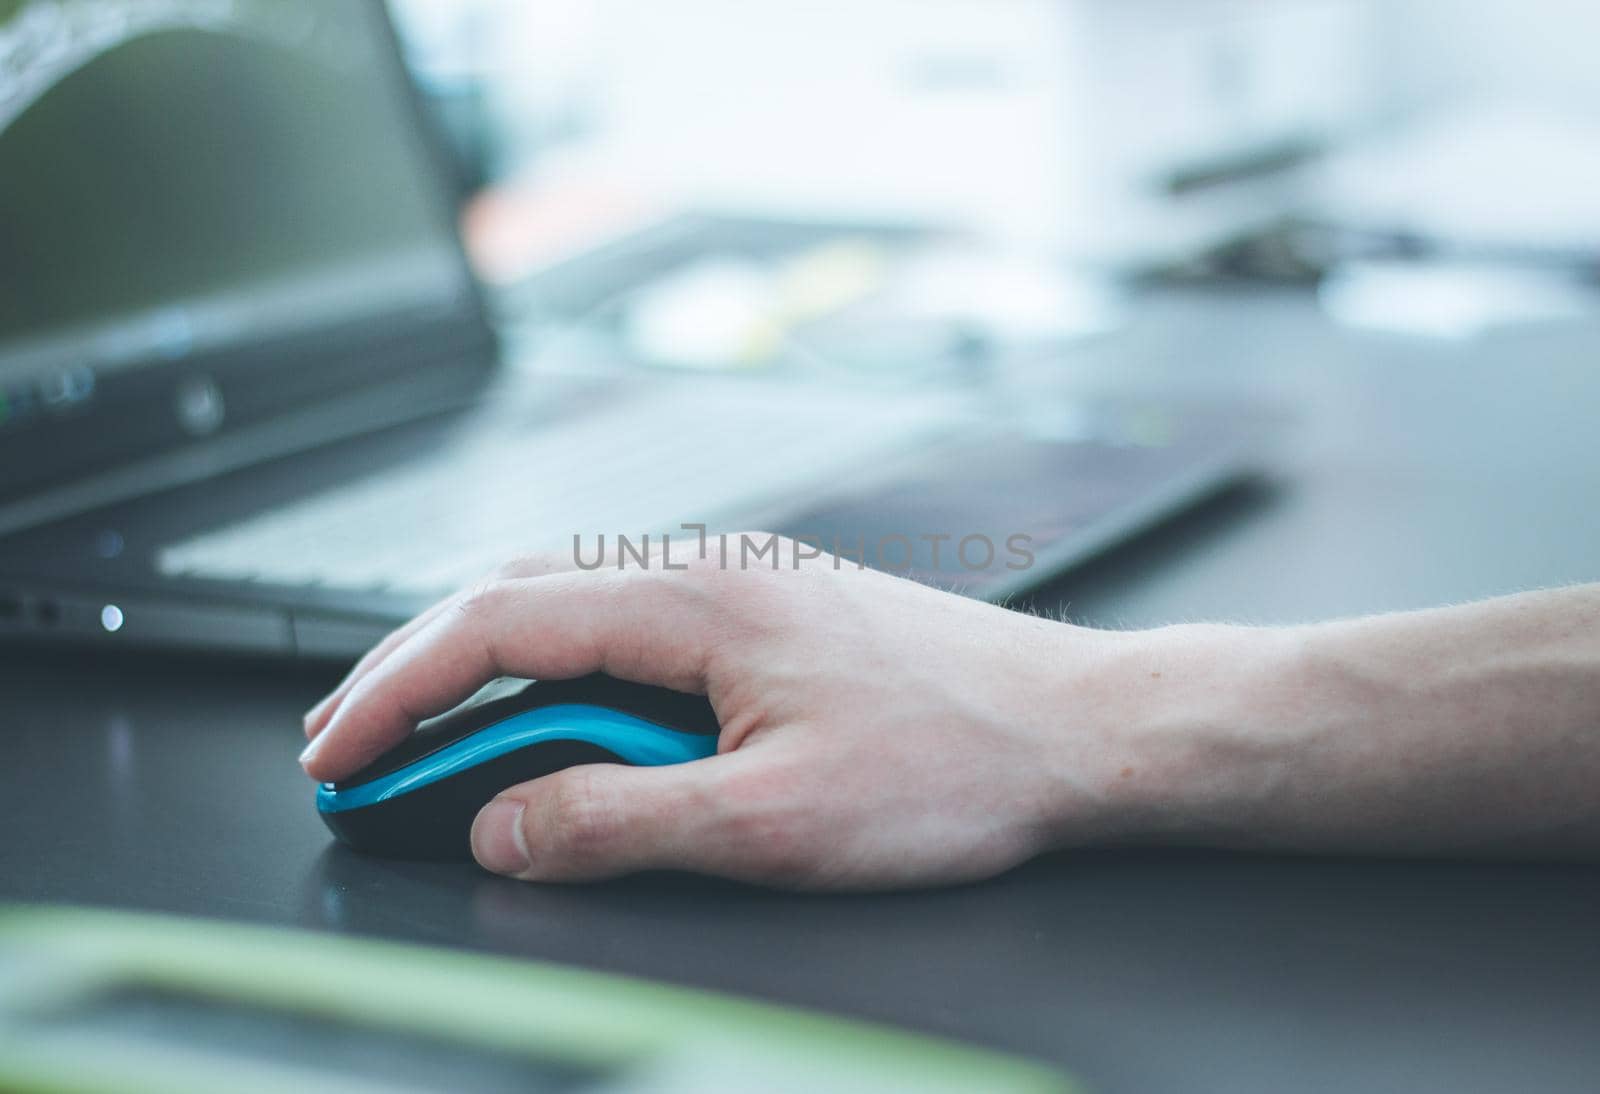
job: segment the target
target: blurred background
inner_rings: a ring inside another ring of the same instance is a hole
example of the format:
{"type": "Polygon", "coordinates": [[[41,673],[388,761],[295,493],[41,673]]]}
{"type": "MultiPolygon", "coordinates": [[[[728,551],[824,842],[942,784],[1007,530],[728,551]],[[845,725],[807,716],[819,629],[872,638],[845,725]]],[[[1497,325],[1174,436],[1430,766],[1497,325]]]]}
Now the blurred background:
{"type": "Polygon", "coordinates": [[[557,357],[710,369],[788,367],[900,375],[944,367],[979,349],[1050,346],[1116,327],[1136,286],[1155,280],[1229,279],[1312,284],[1334,320],[1424,338],[1472,338],[1511,324],[1558,322],[1590,312],[1600,243],[1600,8],[1573,0],[823,0],[801,5],[740,0],[393,0],[412,66],[458,161],[469,247],[507,322],[567,333],[557,357]]]}

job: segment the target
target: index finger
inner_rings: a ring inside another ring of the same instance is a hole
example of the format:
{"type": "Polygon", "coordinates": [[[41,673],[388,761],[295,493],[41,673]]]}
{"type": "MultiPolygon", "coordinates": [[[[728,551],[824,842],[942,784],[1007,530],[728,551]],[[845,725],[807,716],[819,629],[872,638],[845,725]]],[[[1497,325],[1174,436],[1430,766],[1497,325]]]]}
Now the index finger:
{"type": "MultiPolygon", "coordinates": [[[[306,712],[303,722],[307,738],[315,738],[332,719],[343,699],[365,675],[410,637],[451,606],[463,594],[454,592],[429,607],[415,617],[387,635],[361,658],[334,690],[306,712]]],[[[486,580],[510,580],[578,569],[574,561],[551,553],[517,557],[500,568],[486,580]]]]}
{"type": "Polygon", "coordinates": [[[440,614],[405,640],[353,687],[330,722],[300,757],[308,775],[329,782],[352,773],[412,732],[419,722],[460,702],[493,677],[503,675],[559,679],[600,671],[638,682],[703,694],[710,632],[709,600],[690,573],[637,570],[599,573],[571,573],[491,582],[440,614]]]}

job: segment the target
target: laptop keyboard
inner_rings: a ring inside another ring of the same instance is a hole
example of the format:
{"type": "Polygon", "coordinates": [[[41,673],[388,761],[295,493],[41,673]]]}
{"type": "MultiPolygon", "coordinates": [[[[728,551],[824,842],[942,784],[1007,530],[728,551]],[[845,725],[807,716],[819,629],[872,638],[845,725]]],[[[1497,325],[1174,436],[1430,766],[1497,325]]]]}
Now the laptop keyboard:
{"type": "Polygon", "coordinates": [[[723,520],[839,479],[884,455],[951,427],[945,404],[881,399],[859,393],[762,389],[740,392],[712,387],[630,400],[604,411],[533,429],[492,429],[471,433],[425,459],[405,463],[163,548],[157,554],[157,566],[165,575],[431,594],[468,584],[514,555],[543,551],[571,553],[575,536],[583,536],[585,557],[593,557],[595,538],[676,532],[684,521],[718,527],[723,520]]]}

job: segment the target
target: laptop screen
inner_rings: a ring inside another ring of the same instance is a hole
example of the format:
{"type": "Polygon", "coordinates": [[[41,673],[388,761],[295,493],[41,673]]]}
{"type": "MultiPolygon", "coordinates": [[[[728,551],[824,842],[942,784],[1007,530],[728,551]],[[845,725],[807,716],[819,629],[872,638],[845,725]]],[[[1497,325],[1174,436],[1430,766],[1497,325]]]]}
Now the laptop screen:
{"type": "MultiPolygon", "coordinates": [[[[426,331],[477,320],[475,298],[455,234],[451,204],[409,99],[381,4],[341,0],[0,0],[0,456],[20,455],[32,471],[67,470],[80,472],[137,450],[202,437],[364,384],[417,360],[415,354],[377,352],[377,343],[424,345],[426,331]],[[80,445],[62,446],[63,433],[84,433],[80,445]]],[[[0,458],[0,490],[15,493],[22,465],[0,458]]]]}

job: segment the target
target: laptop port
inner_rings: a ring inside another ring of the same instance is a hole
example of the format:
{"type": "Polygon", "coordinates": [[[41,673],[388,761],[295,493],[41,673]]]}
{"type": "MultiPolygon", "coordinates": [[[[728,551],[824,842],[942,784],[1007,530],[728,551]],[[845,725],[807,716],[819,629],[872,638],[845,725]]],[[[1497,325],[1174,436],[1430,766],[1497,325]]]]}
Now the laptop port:
{"type": "Polygon", "coordinates": [[[22,610],[22,602],[19,595],[0,591],[0,621],[13,621],[20,617],[22,610]]]}
{"type": "Polygon", "coordinates": [[[42,599],[36,602],[34,609],[35,618],[40,625],[47,627],[52,627],[59,623],[61,618],[61,608],[58,602],[48,599],[42,599]]]}

